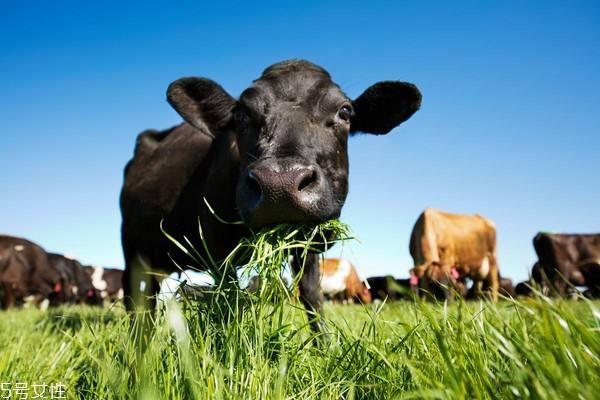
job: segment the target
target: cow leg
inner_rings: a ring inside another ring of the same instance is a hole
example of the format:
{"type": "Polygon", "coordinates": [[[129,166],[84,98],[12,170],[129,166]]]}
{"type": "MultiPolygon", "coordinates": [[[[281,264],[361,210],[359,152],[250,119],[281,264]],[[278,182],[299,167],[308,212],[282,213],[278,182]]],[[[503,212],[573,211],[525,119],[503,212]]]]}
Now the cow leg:
{"type": "Polygon", "coordinates": [[[155,295],[159,292],[160,288],[156,278],[151,272],[150,266],[143,256],[138,254],[127,262],[123,277],[124,300],[127,311],[137,311],[154,310],[155,303],[155,295]]]}
{"type": "Polygon", "coordinates": [[[566,278],[561,274],[559,272],[555,271],[554,280],[553,278],[553,283],[550,287],[555,289],[558,296],[563,297],[567,295],[568,293],[569,286],[567,282],[566,283],[566,278]]]}
{"type": "Polygon", "coordinates": [[[162,278],[156,275],[150,275],[148,278],[148,282],[149,286],[146,290],[147,295],[146,296],[146,305],[150,311],[156,310],[157,298],[160,292],[160,285],[162,278]]]}
{"type": "Polygon", "coordinates": [[[320,273],[318,259],[318,254],[309,252],[305,258],[299,255],[295,255],[292,260],[292,269],[295,275],[301,274],[299,284],[300,299],[306,309],[311,328],[315,332],[325,333],[326,329],[322,316],[322,309],[323,297],[320,288],[320,273]]]}
{"type": "Polygon", "coordinates": [[[473,288],[474,298],[477,299],[481,299],[483,295],[483,282],[482,280],[477,278],[473,278],[473,288]]]}
{"type": "Polygon", "coordinates": [[[475,292],[477,296],[481,298],[484,292],[491,301],[496,302],[498,301],[498,295],[500,286],[500,282],[499,273],[496,262],[495,257],[490,254],[487,259],[489,267],[487,270],[487,275],[481,275],[475,278],[474,283],[476,290],[475,292]]]}
{"type": "Polygon", "coordinates": [[[133,341],[136,352],[135,364],[141,362],[142,356],[148,346],[154,332],[156,308],[156,296],[160,290],[160,283],[157,276],[153,275],[150,266],[141,255],[137,254],[131,261],[127,263],[123,276],[124,301],[127,311],[131,312],[130,317],[130,326],[129,333],[133,341]]]}
{"type": "Polygon", "coordinates": [[[3,294],[2,309],[8,309],[15,306],[16,302],[16,300],[12,286],[12,284],[7,282],[3,282],[2,285],[3,294]]]}
{"type": "Polygon", "coordinates": [[[142,294],[140,289],[141,283],[140,277],[140,272],[133,269],[135,268],[134,263],[127,262],[123,275],[123,281],[122,283],[124,291],[124,301],[125,307],[127,311],[135,311],[139,306],[142,298],[142,294]]]}
{"type": "Polygon", "coordinates": [[[495,257],[490,257],[490,270],[488,276],[488,280],[491,300],[494,302],[498,302],[499,285],[500,287],[499,277],[499,273],[495,257]]]}
{"type": "Polygon", "coordinates": [[[430,280],[427,276],[423,276],[423,277],[419,279],[419,284],[418,291],[421,299],[427,301],[427,300],[431,300],[431,284],[430,280]]]}
{"type": "Polygon", "coordinates": [[[589,293],[590,294],[592,299],[596,299],[600,297],[600,285],[598,284],[590,284],[588,289],[589,293]]]}

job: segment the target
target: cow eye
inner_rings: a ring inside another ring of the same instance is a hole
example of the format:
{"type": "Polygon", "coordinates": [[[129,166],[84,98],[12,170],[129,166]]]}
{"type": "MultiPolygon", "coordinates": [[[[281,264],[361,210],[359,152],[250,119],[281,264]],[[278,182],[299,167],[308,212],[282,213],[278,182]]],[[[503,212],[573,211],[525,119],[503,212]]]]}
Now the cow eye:
{"type": "Polygon", "coordinates": [[[352,115],[352,109],[350,105],[343,105],[338,112],[338,114],[339,118],[343,120],[349,122],[352,115]]]}

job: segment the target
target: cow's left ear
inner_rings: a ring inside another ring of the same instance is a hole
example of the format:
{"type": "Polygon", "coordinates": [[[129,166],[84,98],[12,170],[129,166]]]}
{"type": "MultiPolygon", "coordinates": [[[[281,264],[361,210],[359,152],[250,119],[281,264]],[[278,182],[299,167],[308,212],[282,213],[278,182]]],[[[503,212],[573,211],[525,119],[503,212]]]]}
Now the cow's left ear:
{"type": "Polygon", "coordinates": [[[394,128],[409,118],[420,108],[421,102],[421,94],[417,87],[411,83],[396,81],[384,81],[375,84],[367,89],[353,103],[354,115],[351,121],[351,133],[362,132],[380,135],[386,134],[394,128]]]}
{"type": "Polygon", "coordinates": [[[187,78],[182,78],[171,83],[167,90],[167,100],[176,111],[189,123],[203,132],[213,136],[231,120],[232,111],[237,101],[232,97],[219,85],[214,81],[204,78],[189,77],[187,78]]]}

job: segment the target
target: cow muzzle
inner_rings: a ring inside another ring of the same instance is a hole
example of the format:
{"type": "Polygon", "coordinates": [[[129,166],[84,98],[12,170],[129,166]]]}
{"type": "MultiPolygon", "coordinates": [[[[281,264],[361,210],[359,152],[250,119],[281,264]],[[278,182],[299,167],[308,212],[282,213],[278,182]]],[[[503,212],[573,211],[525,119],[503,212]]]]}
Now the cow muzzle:
{"type": "Polygon", "coordinates": [[[322,174],[317,166],[294,163],[261,162],[255,164],[248,168],[238,187],[238,206],[243,219],[248,225],[256,227],[280,223],[302,223],[319,222],[324,219],[322,212],[323,197],[326,193],[324,181],[322,174]]]}

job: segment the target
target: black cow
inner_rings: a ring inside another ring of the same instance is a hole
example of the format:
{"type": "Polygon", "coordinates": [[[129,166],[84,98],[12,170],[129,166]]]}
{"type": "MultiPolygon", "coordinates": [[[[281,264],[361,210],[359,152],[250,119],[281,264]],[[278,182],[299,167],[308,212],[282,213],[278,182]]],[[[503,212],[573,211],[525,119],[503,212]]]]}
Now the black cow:
{"type": "Polygon", "coordinates": [[[2,307],[6,309],[19,305],[30,299],[36,304],[42,306],[48,301],[52,303],[57,294],[57,285],[60,281],[60,275],[49,263],[48,256],[44,249],[32,242],[25,239],[4,235],[0,235],[0,286],[2,290],[2,307]]]}
{"type": "Polygon", "coordinates": [[[373,301],[378,300],[382,300],[394,301],[404,299],[411,299],[417,294],[418,282],[413,279],[396,279],[390,275],[384,276],[367,277],[367,282],[370,288],[371,296],[373,301]]]}
{"type": "Polygon", "coordinates": [[[102,299],[98,290],[93,287],[91,277],[85,272],[83,267],[80,262],[70,257],[54,253],[48,253],[48,259],[51,267],[55,269],[59,274],[61,278],[59,283],[55,285],[54,291],[57,293],[54,299],[56,303],[84,304],[95,305],[102,305],[102,299]]]}
{"type": "MultiPolygon", "coordinates": [[[[388,133],[420,108],[421,94],[415,86],[406,82],[387,81],[374,84],[355,100],[349,99],[324,69],[307,61],[291,60],[272,65],[236,100],[215,82],[204,78],[183,78],[172,83],[167,90],[168,101],[187,122],[165,131],[145,131],[138,136],[133,159],[127,165],[120,199],[122,215],[122,241],[126,265],[124,280],[127,308],[131,310],[143,303],[145,295],[158,293],[160,280],[143,272],[154,268],[169,273],[177,270],[170,257],[182,265],[189,265],[191,260],[172,244],[158,228],[161,220],[166,231],[181,241],[187,236],[205,259],[209,258],[198,240],[200,221],[207,247],[215,260],[222,260],[243,237],[250,234],[248,228],[280,223],[314,224],[339,217],[348,189],[348,165],[347,142],[349,135],[359,132],[381,135],[388,133]],[[215,217],[227,221],[244,221],[243,225],[224,224],[215,217]],[[206,203],[215,210],[212,214],[206,203]]],[[[304,261],[295,256],[291,266],[295,272],[304,271],[299,283],[301,300],[307,309],[320,312],[322,299],[319,289],[318,255],[311,252],[304,261]]],[[[236,280],[235,273],[229,271],[229,279],[236,280]]],[[[201,269],[207,265],[193,265],[201,269]]]]}
{"type": "Polygon", "coordinates": [[[568,294],[570,285],[577,286],[587,286],[592,293],[600,292],[600,234],[560,234],[538,233],[532,241],[539,260],[539,276],[537,282],[554,290],[556,294],[564,296],[568,294]]]}
{"type": "Polygon", "coordinates": [[[518,296],[523,296],[528,297],[534,295],[534,289],[541,291],[542,294],[547,294],[547,287],[543,286],[543,274],[539,262],[535,262],[533,266],[528,280],[520,282],[515,286],[515,294],[518,296]]]}
{"type": "Polygon", "coordinates": [[[524,296],[526,297],[534,295],[534,289],[541,291],[542,294],[547,294],[547,287],[543,283],[543,274],[539,262],[535,262],[533,266],[528,280],[524,281],[518,283],[515,288],[515,292],[517,296],[524,296]]]}

